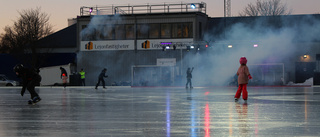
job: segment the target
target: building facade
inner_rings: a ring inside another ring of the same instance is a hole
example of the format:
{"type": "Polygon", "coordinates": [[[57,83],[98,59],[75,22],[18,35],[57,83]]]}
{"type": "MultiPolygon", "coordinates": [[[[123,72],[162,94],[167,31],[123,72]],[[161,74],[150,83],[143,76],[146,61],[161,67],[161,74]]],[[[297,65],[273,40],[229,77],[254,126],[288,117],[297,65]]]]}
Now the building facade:
{"type": "Polygon", "coordinates": [[[254,79],[248,84],[255,85],[284,85],[290,83],[302,83],[311,78],[320,70],[317,56],[320,52],[319,46],[320,22],[320,15],[293,15],[266,17],[240,17],[210,18],[206,13],[207,4],[203,3],[181,3],[177,4],[140,5],[101,7],[80,7],[80,15],[76,19],[76,46],[75,50],[77,55],[76,60],[77,70],[84,69],[86,73],[86,85],[95,85],[98,80],[98,76],[102,69],[107,68],[106,85],[157,86],[185,86],[187,68],[194,68],[192,81],[194,86],[201,86],[234,85],[235,74],[239,66],[239,59],[243,56],[247,57],[249,69],[254,79]]]}
{"type": "MultiPolygon", "coordinates": [[[[88,85],[94,85],[97,81],[97,76],[103,68],[107,68],[108,72],[107,85],[123,85],[144,86],[170,86],[181,85],[182,76],[187,67],[191,65],[186,59],[189,53],[187,49],[196,44],[201,43],[204,48],[206,44],[201,40],[209,18],[203,11],[205,10],[205,3],[197,3],[196,6],[202,6],[200,10],[192,11],[191,4],[179,4],[179,12],[173,11],[169,11],[177,5],[165,5],[169,7],[163,9],[169,12],[150,13],[152,9],[147,10],[144,14],[126,14],[98,15],[80,16],[77,20],[78,39],[79,51],[77,64],[79,68],[84,68],[88,73],[88,85]]],[[[145,5],[148,7],[153,7],[156,5],[145,5]]],[[[119,9],[116,6],[112,9],[119,9]]]]}

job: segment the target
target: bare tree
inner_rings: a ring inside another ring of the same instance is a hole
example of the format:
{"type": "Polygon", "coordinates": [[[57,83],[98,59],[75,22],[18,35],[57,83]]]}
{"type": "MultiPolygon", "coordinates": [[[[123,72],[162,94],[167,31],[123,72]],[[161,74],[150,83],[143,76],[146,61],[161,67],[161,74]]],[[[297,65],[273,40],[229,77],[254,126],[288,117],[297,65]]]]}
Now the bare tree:
{"type": "Polygon", "coordinates": [[[239,16],[272,16],[283,15],[287,15],[291,14],[291,11],[288,10],[286,4],[281,3],[281,0],[267,0],[261,1],[263,0],[257,0],[255,4],[251,3],[248,4],[247,7],[244,8],[243,12],[241,12],[240,11],[239,16]]]}
{"type": "Polygon", "coordinates": [[[40,8],[35,8],[37,9],[22,10],[24,11],[20,12],[19,11],[20,17],[15,21],[13,26],[6,26],[4,29],[5,33],[0,35],[1,39],[0,44],[0,50],[3,52],[21,55],[27,53],[27,52],[31,52],[32,56],[32,63],[33,67],[36,64],[37,56],[36,57],[37,52],[37,48],[36,41],[48,35],[52,34],[53,30],[52,31],[53,26],[49,24],[49,17],[46,13],[42,13],[40,8]]]}

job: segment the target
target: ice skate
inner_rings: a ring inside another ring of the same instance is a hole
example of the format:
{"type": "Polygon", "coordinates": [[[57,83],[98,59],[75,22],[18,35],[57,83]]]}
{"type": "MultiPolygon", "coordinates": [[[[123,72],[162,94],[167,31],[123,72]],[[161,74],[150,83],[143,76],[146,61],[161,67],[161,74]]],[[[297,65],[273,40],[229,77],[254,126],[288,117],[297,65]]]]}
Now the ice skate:
{"type": "Polygon", "coordinates": [[[238,102],[240,100],[237,98],[235,98],[235,102],[238,102]]]}
{"type": "Polygon", "coordinates": [[[28,100],[28,104],[31,104],[29,105],[33,104],[33,100],[29,99],[31,100],[28,100]]]}
{"type": "Polygon", "coordinates": [[[39,96],[35,96],[37,97],[34,97],[32,101],[34,103],[36,103],[42,100],[41,99],[39,96]]]}

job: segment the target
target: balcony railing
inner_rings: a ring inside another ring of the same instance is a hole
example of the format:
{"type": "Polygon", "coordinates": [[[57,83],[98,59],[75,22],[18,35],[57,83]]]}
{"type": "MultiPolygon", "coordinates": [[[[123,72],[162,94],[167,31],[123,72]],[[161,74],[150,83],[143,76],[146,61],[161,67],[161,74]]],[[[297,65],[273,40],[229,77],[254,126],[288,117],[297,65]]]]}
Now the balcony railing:
{"type": "Polygon", "coordinates": [[[80,9],[80,16],[97,15],[105,15],[126,14],[141,14],[162,13],[173,13],[194,12],[199,12],[206,13],[206,3],[202,2],[200,3],[170,3],[156,4],[136,5],[115,6],[114,5],[110,6],[82,6],[80,9]]]}

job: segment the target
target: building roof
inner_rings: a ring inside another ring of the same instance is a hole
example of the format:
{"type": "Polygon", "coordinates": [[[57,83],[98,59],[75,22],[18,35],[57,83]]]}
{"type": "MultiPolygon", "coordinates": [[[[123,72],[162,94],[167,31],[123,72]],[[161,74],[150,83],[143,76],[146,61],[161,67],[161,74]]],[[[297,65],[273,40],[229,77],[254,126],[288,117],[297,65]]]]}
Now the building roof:
{"type": "Polygon", "coordinates": [[[37,42],[37,46],[39,46],[41,48],[76,48],[77,46],[77,31],[76,24],[74,24],[72,25],[67,27],[48,36],[43,38],[38,41],[37,42]]]}

